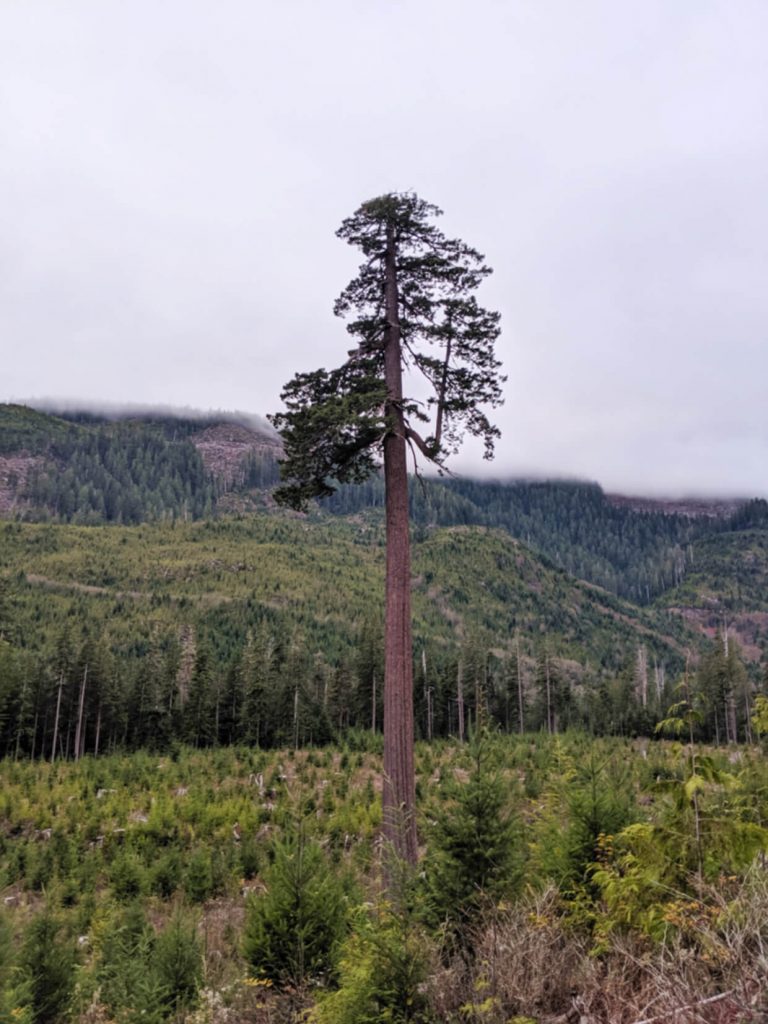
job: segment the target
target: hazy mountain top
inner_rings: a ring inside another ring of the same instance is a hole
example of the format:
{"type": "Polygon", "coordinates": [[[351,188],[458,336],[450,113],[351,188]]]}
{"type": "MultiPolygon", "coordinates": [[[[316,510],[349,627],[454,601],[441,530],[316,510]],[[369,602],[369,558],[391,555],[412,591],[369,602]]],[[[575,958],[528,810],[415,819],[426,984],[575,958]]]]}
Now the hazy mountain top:
{"type": "Polygon", "coordinates": [[[690,518],[726,518],[734,514],[736,510],[745,504],[747,498],[695,497],[646,497],[613,493],[606,493],[606,499],[613,507],[628,509],[635,512],[648,513],[658,513],[683,516],[690,518]]]}
{"type": "Polygon", "coordinates": [[[151,422],[176,420],[181,423],[208,426],[218,424],[230,424],[239,426],[274,439],[279,436],[265,417],[237,410],[202,410],[197,408],[135,403],[95,403],[72,400],[42,398],[38,400],[31,400],[26,407],[36,411],[79,423],[100,423],[141,420],[151,422]]]}

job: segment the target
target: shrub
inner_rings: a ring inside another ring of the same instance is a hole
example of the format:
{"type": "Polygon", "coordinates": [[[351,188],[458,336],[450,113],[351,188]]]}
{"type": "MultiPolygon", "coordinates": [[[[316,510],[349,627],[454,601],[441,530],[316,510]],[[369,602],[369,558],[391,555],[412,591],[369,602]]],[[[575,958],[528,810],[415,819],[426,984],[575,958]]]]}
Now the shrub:
{"type": "Polygon", "coordinates": [[[21,952],[20,961],[22,976],[28,987],[31,1016],[35,1024],[55,1024],[66,1019],[70,1008],[74,989],[76,956],[73,943],[63,932],[61,924],[47,906],[30,924],[21,952]]]}
{"type": "Polygon", "coordinates": [[[184,890],[190,900],[195,903],[201,903],[211,896],[214,888],[212,867],[210,853],[205,849],[201,848],[192,853],[184,879],[184,890]]]}
{"type": "Polygon", "coordinates": [[[156,938],[154,954],[154,969],[163,997],[163,1004],[169,1013],[189,1008],[195,1004],[203,973],[202,946],[197,933],[195,920],[178,907],[165,928],[156,938]]]}
{"type": "Polygon", "coordinates": [[[425,1024],[432,1019],[424,987],[430,964],[430,944],[425,932],[415,923],[413,913],[402,907],[396,908],[384,903],[373,916],[361,916],[357,926],[344,945],[339,967],[340,983],[338,990],[323,998],[310,1014],[309,1019],[314,1024],[425,1024]]]}
{"type": "Polygon", "coordinates": [[[182,872],[180,854],[175,850],[171,850],[159,857],[151,871],[151,891],[164,899],[169,899],[181,884],[182,872]]]}
{"type": "Polygon", "coordinates": [[[142,907],[136,902],[118,913],[107,926],[102,936],[96,970],[96,977],[100,987],[101,1000],[120,1024],[157,1023],[164,1019],[164,994],[154,967],[155,932],[147,922],[142,907]]]}
{"type": "Polygon", "coordinates": [[[239,855],[242,874],[245,879],[253,879],[259,872],[261,864],[261,853],[259,845],[255,838],[250,835],[245,835],[241,841],[239,848],[239,855]]]}
{"type": "Polygon", "coordinates": [[[265,873],[266,894],[251,898],[248,905],[242,952],[256,974],[281,985],[301,985],[308,981],[327,981],[335,972],[339,950],[346,926],[346,898],[341,884],[333,874],[319,845],[311,841],[301,832],[275,845],[273,862],[265,873]]]}
{"type": "Polygon", "coordinates": [[[145,889],[145,872],[138,858],[132,851],[122,851],[115,857],[110,869],[110,881],[116,898],[123,902],[128,902],[140,896],[145,889]]]}
{"type": "Polygon", "coordinates": [[[490,736],[477,736],[472,743],[472,767],[466,784],[451,783],[448,789],[452,802],[441,810],[434,829],[426,866],[430,913],[433,919],[448,921],[454,934],[467,927],[489,900],[496,900],[513,892],[519,882],[521,857],[515,822],[509,813],[507,788],[494,762],[490,736]]]}
{"type": "Polygon", "coordinates": [[[25,990],[25,986],[16,977],[12,927],[5,913],[0,912],[0,1024],[24,1024],[29,1018],[29,1011],[25,1012],[24,1006],[28,1001],[28,994],[25,990]]]}

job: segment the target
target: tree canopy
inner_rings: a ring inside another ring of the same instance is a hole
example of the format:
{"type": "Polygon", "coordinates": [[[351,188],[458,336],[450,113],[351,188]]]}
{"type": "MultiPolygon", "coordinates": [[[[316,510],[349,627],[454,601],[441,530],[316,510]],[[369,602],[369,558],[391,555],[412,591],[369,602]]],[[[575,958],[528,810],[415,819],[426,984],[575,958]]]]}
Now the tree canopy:
{"type": "Polygon", "coordinates": [[[442,211],[411,193],[393,193],[368,201],[343,222],[336,235],[361,250],[366,260],[335,302],[334,313],[348,320],[347,329],[358,343],[338,369],[297,373],[282,391],[286,411],[271,417],[285,442],[284,483],[276,497],[292,507],[304,508],[310,499],[330,495],[338,483],[359,483],[377,469],[385,436],[393,431],[392,408],[387,410],[388,389],[385,362],[387,333],[393,321],[392,310],[387,311],[387,273],[393,273],[397,291],[396,315],[402,364],[413,390],[394,401],[403,417],[404,439],[439,468],[458,447],[464,432],[482,438],[486,457],[491,458],[499,430],[489,421],[485,408],[501,405],[503,377],[493,348],[500,331],[500,315],[480,307],[473,293],[491,271],[478,252],[461,241],[448,238],[431,222],[442,211]]]}

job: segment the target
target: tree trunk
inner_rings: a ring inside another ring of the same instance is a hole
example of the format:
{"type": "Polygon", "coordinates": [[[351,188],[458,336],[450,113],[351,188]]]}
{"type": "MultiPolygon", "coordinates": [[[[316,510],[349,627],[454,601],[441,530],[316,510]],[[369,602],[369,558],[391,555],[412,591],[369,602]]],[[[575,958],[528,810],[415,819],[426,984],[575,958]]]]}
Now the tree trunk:
{"type": "Polygon", "coordinates": [[[83,753],[81,746],[84,746],[83,720],[85,699],[88,671],[88,665],[86,663],[80,689],[78,708],[78,713],[75,737],[75,742],[74,757],[75,761],[79,760],[83,753]]]}
{"type": "Polygon", "coordinates": [[[99,701],[97,713],[96,730],[94,744],[94,757],[97,757],[99,752],[100,735],[101,731],[101,701],[99,701]]]}
{"type": "Polygon", "coordinates": [[[372,676],[372,698],[371,721],[371,729],[373,734],[375,734],[377,729],[376,712],[377,693],[376,690],[376,674],[374,669],[372,676]]]}
{"type": "Polygon", "coordinates": [[[517,677],[518,699],[519,731],[521,735],[524,731],[524,703],[523,688],[522,669],[520,655],[519,637],[516,637],[516,657],[517,677]]]}
{"type": "Polygon", "coordinates": [[[26,703],[27,676],[25,672],[23,680],[18,715],[14,761],[18,761],[20,752],[21,738],[24,715],[26,703]]]}
{"type": "Polygon", "coordinates": [[[56,746],[58,738],[58,732],[62,693],[63,683],[63,672],[59,680],[54,727],[51,754],[51,763],[54,763],[56,755],[56,746]]]}
{"type": "Polygon", "coordinates": [[[405,430],[402,406],[402,379],[401,344],[394,230],[390,224],[387,230],[387,247],[385,260],[386,316],[385,378],[387,397],[385,410],[387,433],[384,442],[384,469],[386,500],[386,609],[385,632],[383,822],[384,836],[396,857],[411,864],[417,861],[413,735],[413,679],[410,592],[410,563],[408,486],[405,430]]]}
{"type": "Polygon", "coordinates": [[[464,739],[465,731],[464,702],[463,689],[463,666],[461,660],[459,660],[457,670],[457,712],[459,741],[463,743],[464,739]]]}

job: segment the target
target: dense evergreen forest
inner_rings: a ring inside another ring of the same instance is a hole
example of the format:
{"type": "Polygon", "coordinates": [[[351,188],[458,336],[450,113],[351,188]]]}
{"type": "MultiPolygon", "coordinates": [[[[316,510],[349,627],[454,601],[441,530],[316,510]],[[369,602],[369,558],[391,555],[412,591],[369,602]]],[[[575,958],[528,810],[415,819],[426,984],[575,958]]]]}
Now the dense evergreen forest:
{"type": "MultiPolygon", "coordinates": [[[[381,728],[382,481],[341,488],[308,517],[298,518],[270,509],[268,494],[278,472],[276,440],[221,417],[150,415],[110,418],[90,412],[53,415],[15,406],[0,406],[0,455],[6,458],[5,494],[15,496],[1,529],[0,750],[48,758],[185,741],[197,746],[243,742],[271,745],[329,742],[351,729],[381,728]],[[12,480],[14,456],[33,460],[12,480]]],[[[485,482],[451,479],[414,481],[411,492],[415,563],[415,656],[417,729],[424,738],[466,734],[472,721],[489,720],[505,731],[584,728],[594,733],[650,735],[673,701],[684,672],[699,704],[696,732],[706,740],[749,740],[752,701],[765,682],[768,503],[758,499],[715,517],[640,511],[610,501],[597,485],[574,482],[485,482]]]]}
{"type": "MultiPolygon", "coordinates": [[[[108,420],[95,414],[73,413],[57,417],[14,406],[0,406],[0,456],[21,453],[39,456],[22,480],[17,477],[9,482],[20,513],[26,518],[83,523],[136,523],[170,518],[197,519],[213,515],[221,489],[212,473],[207,470],[200,454],[189,438],[219,420],[153,416],[108,420]]],[[[243,488],[271,486],[278,478],[275,455],[251,451],[244,461],[237,483],[243,488]]]]}
{"type": "MultiPolygon", "coordinates": [[[[756,502],[749,513],[738,510],[733,524],[729,519],[698,519],[678,513],[640,512],[612,503],[596,483],[514,481],[509,483],[456,479],[442,481],[426,480],[413,484],[410,495],[412,521],[419,525],[477,525],[502,528],[576,577],[588,580],[636,603],[649,603],[654,597],[679,584],[694,562],[696,542],[723,530],[743,528],[745,515],[750,514],[753,525],[768,525],[768,503],[756,502]]],[[[371,507],[383,507],[383,485],[379,479],[360,486],[344,486],[323,503],[332,513],[349,514],[371,507]]]]}
{"type": "MultiPolygon", "coordinates": [[[[199,746],[249,741],[268,746],[336,741],[350,729],[378,730],[381,726],[381,622],[382,536],[377,520],[303,519],[263,511],[239,518],[119,528],[9,522],[0,526],[3,601],[0,605],[0,749],[9,754],[50,758],[184,742],[199,746]]],[[[678,611],[663,606],[640,608],[569,576],[500,531],[456,526],[427,531],[414,550],[415,669],[417,729],[423,738],[466,735],[473,721],[493,722],[504,731],[581,728],[597,734],[650,735],[676,696],[685,674],[698,703],[697,736],[716,741],[749,739],[753,697],[763,689],[765,622],[742,655],[737,611],[726,621],[715,614],[716,629],[698,630],[678,611]]],[[[743,548],[753,574],[758,554],[767,565],[764,532],[751,529],[727,535],[743,548]]]]}

